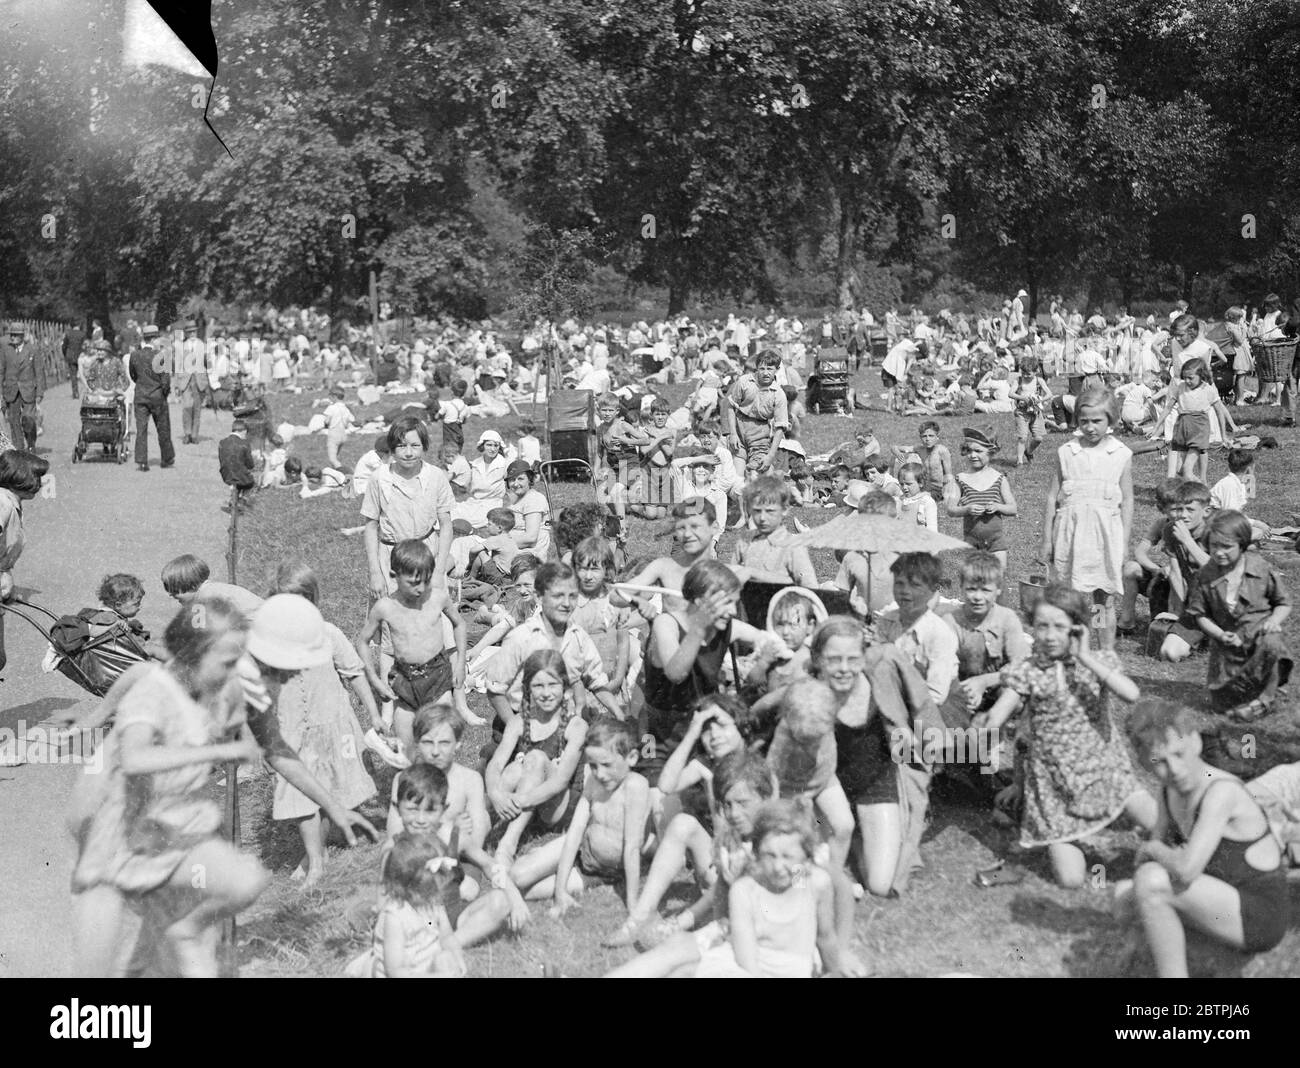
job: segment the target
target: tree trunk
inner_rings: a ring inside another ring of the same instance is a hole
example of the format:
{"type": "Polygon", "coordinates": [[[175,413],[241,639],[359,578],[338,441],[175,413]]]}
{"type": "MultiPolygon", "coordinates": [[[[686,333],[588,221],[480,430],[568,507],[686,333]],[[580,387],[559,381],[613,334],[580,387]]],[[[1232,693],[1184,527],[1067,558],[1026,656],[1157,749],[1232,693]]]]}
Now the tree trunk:
{"type": "Polygon", "coordinates": [[[690,292],[686,284],[676,280],[670,280],[668,294],[668,306],[667,313],[670,318],[682,313],[686,305],[686,299],[690,292]]]}
{"type": "Polygon", "coordinates": [[[177,318],[178,310],[175,296],[168,288],[160,293],[156,304],[154,322],[161,333],[166,333],[177,318]]]}
{"type": "Polygon", "coordinates": [[[857,198],[841,193],[838,198],[840,207],[837,234],[837,252],[835,282],[838,306],[842,310],[853,309],[856,293],[860,290],[860,280],[857,275],[855,264],[860,237],[860,215],[857,198]]]}
{"type": "Polygon", "coordinates": [[[111,304],[108,293],[105,274],[101,271],[92,271],[87,278],[87,302],[90,316],[102,324],[105,340],[114,343],[116,334],[111,318],[111,304]]]}

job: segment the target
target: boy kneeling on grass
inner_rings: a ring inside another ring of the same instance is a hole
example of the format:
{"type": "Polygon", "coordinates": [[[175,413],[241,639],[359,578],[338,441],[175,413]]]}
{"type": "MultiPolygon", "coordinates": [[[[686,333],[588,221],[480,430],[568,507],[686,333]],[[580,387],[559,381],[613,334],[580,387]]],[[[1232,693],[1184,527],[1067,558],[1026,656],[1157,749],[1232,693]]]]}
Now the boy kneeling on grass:
{"type": "Polygon", "coordinates": [[[1137,849],[1135,876],[1116,885],[1114,910],[1121,920],[1140,923],[1160,977],[1187,977],[1186,927],[1192,927],[1229,946],[1252,954],[1274,948],[1286,934],[1289,922],[1289,895],[1281,849],[1259,804],[1237,778],[1204,762],[1195,713],[1170,701],[1140,701],[1128,723],[1128,733],[1139,754],[1161,781],[1158,821],[1149,840],[1137,849]]]}

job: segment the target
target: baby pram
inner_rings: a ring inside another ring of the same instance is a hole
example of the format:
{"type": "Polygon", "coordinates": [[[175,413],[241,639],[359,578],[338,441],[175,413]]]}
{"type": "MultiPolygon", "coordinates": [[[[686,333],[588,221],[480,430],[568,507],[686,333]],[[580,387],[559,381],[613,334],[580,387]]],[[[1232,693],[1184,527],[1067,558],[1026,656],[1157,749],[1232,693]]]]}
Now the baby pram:
{"type": "Polygon", "coordinates": [[[46,609],[22,600],[15,599],[0,605],[0,609],[25,620],[47,639],[50,645],[45,662],[46,670],[57,671],[95,696],[102,697],[121,674],[134,665],[151,659],[143,646],[148,635],[133,630],[129,623],[110,610],[87,608],[74,615],[60,617],[46,609]],[[48,627],[42,618],[48,617],[48,627]]]}
{"type": "Polygon", "coordinates": [[[84,459],[89,445],[93,443],[103,444],[104,448],[102,455],[115,459],[119,464],[126,461],[124,443],[127,431],[126,415],[124,402],[110,393],[87,393],[82,400],[80,411],[81,429],[72,457],[74,463],[84,459]]]}
{"type": "Polygon", "coordinates": [[[822,349],[815,359],[814,372],[809,379],[807,389],[807,407],[816,415],[824,409],[839,411],[845,409],[847,405],[849,374],[849,363],[847,351],[841,348],[822,349]]]}

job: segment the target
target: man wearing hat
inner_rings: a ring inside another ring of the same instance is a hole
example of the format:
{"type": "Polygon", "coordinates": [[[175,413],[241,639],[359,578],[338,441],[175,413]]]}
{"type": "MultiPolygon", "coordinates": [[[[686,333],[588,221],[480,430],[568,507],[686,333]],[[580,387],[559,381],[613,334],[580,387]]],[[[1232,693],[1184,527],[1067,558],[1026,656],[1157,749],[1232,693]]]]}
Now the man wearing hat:
{"type": "Polygon", "coordinates": [[[25,333],[20,324],[10,324],[8,331],[8,343],[0,347],[0,389],[14,447],[34,451],[37,437],[37,407],[43,399],[46,387],[45,367],[32,342],[25,340],[25,333]]]}
{"type": "Polygon", "coordinates": [[[198,442],[202,410],[210,391],[209,376],[210,367],[204,343],[198,339],[196,323],[187,320],[183,325],[184,339],[181,349],[180,360],[174,370],[173,386],[180,399],[183,436],[183,443],[194,444],[198,442]]]}
{"type": "Polygon", "coordinates": [[[175,463],[174,449],[170,435],[170,419],[167,400],[171,385],[170,369],[165,355],[156,349],[158,334],[157,325],[149,324],[143,328],[143,344],[131,353],[129,361],[129,374],[136,387],[134,403],[136,431],[135,457],[139,471],[148,471],[148,420],[153,419],[159,441],[162,468],[171,468],[175,463]]]}

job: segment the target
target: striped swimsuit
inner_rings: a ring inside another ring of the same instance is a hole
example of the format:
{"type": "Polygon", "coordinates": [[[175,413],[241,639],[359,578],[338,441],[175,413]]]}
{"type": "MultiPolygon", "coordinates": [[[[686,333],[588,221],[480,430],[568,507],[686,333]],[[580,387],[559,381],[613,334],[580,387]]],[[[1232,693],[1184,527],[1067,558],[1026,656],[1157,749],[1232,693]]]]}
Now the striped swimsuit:
{"type": "MultiPolygon", "coordinates": [[[[1006,550],[1007,546],[1003,534],[1003,518],[1001,514],[964,515],[963,520],[963,538],[974,548],[990,552],[1006,550]]],[[[1004,476],[1000,475],[988,489],[979,489],[967,483],[963,475],[959,474],[956,479],[960,492],[959,505],[977,504],[987,506],[1001,505],[1003,501],[1002,488],[1004,476]]]]}

